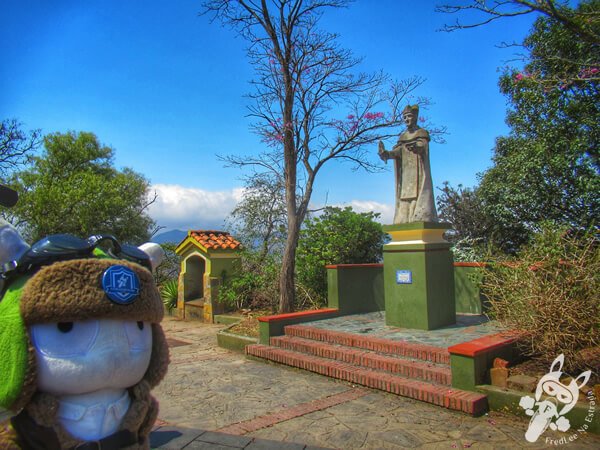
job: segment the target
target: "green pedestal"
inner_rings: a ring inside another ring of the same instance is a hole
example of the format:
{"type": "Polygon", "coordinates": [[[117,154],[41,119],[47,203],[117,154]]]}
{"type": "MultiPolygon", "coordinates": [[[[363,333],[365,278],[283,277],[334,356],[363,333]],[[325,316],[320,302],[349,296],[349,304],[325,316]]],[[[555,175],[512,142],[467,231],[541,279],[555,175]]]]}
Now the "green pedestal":
{"type": "Polygon", "coordinates": [[[450,226],[442,223],[417,222],[417,223],[383,226],[384,230],[391,235],[392,241],[384,246],[384,281],[386,325],[408,328],[430,330],[456,323],[454,274],[453,259],[449,243],[443,239],[442,235],[450,226]]]}

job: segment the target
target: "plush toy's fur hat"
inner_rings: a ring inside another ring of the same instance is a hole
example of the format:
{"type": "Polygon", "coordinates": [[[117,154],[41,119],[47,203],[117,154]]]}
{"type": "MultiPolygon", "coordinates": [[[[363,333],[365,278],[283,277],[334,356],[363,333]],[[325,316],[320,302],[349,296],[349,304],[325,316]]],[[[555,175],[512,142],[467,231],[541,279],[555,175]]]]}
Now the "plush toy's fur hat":
{"type": "Polygon", "coordinates": [[[58,262],[43,267],[33,275],[22,276],[11,283],[0,304],[0,406],[17,412],[26,405],[35,391],[37,386],[35,355],[27,327],[34,324],[92,320],[97,319],[121,319],[152,322],[153,346],[150,364],[144,378],[152,388],[157,385],[166,373],[168,362],[168,349],[163,331],[157,324],[163,319],[163,305],[150,271],[137,264],[122,260],[92,257],[58,262]],[[102,285],[102,277],[106,270],[115,265],[125,266],[136,274],[139,280],[139,294],[136,300],[128,304],[117,304],[108,299],[102,285]]]}

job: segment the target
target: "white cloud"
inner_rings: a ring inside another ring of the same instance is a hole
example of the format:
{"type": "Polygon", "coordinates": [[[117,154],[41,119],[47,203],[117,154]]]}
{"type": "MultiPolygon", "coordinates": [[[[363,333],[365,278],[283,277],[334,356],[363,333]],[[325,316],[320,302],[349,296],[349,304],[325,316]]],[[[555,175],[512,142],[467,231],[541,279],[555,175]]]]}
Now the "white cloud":
{"type": "Polygon", "coordinates": [[[350,205],[358,212],[367,212],[372,211],[381,214],[380,219],[381,223],[391,223],[393,219],[394,211],[394,205],[381,203],[375,201],[371,201],[351,200],[350,205]]]}
{"type": "MultiPolygon", "coordinates": [[[[151,187],[150,192],[156,192],[158,199],[149,207],[149,213],[158,225],[165,227],[167,231],[173,229],[179,229],[185,231],[192,229],[222,229],[225,220],[243,196],[244,188],[238,187],[223,191],[211,191],[177,185],[156,184],[151,187]]],[[[331,205],[340,207],[351,206],[355,212],[376,212],[381,214],[379,221],[383,224],[392,224],[394,209],[393,205],[367,200],[352,200],[336,205],[331,205]]]]}
{"type": "Polygon", "coordinates": [[[171,229],[180,229],[186,231],[190,229],[199,229],[222,228],[224,220],[242,198],[243,188],[236,188],[226,191],[210,191],[177,185],[157,184],[150,187],[150,193],[156,192],[158,199],[149,207],[149,215],[161,226],[171,229]]]}
{"type": "Polygon", "coordinates": [[[391,224],[393,220],[394,212],[394,205],[382,203],[374,201],[366,200],[353,200],[339,205],[340,207],[351,206],[355,212],[371,212],[380,213],[379,222],[383,224],[391,224]]]}

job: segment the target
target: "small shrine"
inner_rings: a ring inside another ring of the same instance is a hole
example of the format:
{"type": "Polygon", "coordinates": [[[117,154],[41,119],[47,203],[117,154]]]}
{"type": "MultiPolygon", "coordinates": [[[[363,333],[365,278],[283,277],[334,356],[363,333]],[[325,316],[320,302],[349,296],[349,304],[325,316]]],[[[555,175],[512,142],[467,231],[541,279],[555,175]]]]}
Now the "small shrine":
{"type": "Polygon", "coordinates": [[[175,251],[181,258],[181,267],[178,284],[177,316],[181,318],[197,319],[212,323],[214,315],[223,313],[223,305],[218,302],[218,288],[227,276],[234,272],[239,264],[241,243],[227,232],[212,230],[190,230],[184,240],[176,247],[175,251]]]}

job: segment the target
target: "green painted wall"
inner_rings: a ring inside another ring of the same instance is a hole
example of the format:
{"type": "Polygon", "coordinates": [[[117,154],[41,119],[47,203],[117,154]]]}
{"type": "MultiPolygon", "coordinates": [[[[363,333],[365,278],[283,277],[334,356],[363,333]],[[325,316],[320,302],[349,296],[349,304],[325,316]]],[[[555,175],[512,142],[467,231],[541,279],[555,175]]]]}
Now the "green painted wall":
{"type": "Polygon", "coordinates": [[[214,316],[214,323],[217,324],[221,324],[230,325],[235,324],[239,322],[245,318],[242,316],[219,315],[218,315],[218,314],[214,316]]]}
{"type": "Polygon", "coordinates": [[[522,359],[514,342],[509,344],[491,348],[478,354],[474,357],[455,354],[451,354],[450,360],[452,375],[452,386],[459,389],[472,391],[476,391],[476,385],[490,384],[490,369],[495,358],[501,358],[514,364],[522,359]]]}
{"type": "MultiPolygon", "coordinates": [[[[600,434],[600,412],[598,399],[591,397],[587,397],[586,400],[580,400],[573,409],[565,414],[571,425],[570,430],[560,435],[566,439],[562,444],[578,443],[578,438],[569,442],[569,438],[575,434],[580,436],[585,432],[600,434]]],[[[519,406],[519,402],[523,396],[528,395],[533,396],[532,393],[519,392],[489,385],[479,385],[476,390],[487,395],[490,410],[506,412],[525,417],[529,422],[530,416],[526,415],[525,409],[519,406]]],[[[536,442],[541,443],[545,442],[545,436],[543,433],[536,442]]],[[[555,448],[561,448],[562,446],[555,446],[555,448]]],[[[525,425],[523,433],[525,433],[526,426],[525,425]]],[[[565,445],[564,449],[570,448],[565,445]]],[[[522,441],[526,442],[524,436],[522,441]]]]}
{"type": "Polygon", "coordinates": [[[383,278],[383,267],[380,265],[369,266],[365,265],[357,265],[353,267],[345,267],[342,265],[334,269],[332,268],[327,269],[328,283],[328,307],[339,309],[342,314],[353,314],[385,310],[383,278]]]}
{"type": "Polygon", "coordinates": [[[430,330],[453,324],[456,320],[455,311],[455,292],[453,258],[449,248],[451,244],[426,244],[402,245],[386,244],[384,248],[384,280],[386,324],[400,327],[430,330]],[[413,281],[409,284],[397,284],[396,279],[397,270],[407,270],[411,272],[413,281]]]}
{"type": "Polygon", "coordinates": [[[217,333],[217,340],[218,346],[234,351],[243,353],[245,350],[245,346],[255,344],[258,342],[258,339],[244,336],[236,335],[232,333],[228,333],[225,329],[217,333]]]}
{"type": "Polygon", "coordinates": [[[236,270],[237,265],[239,265],[240,256],[235,256],[233,255],[229,258],[214,258],[212,252],[209,257],[211,261],[210,274],[211,277],[216,277],[220,278],[224,270],[227,273],[231,273],[236,270]]]}
{"type": "MultiPolygon", "coordinates": [[[[382,265],[354,265],[354,267],[345,267],[342,265],[327,269],[328,291],[328,307],[337,308],[348,314],[385,310],[385,301],[383,280],[384,272],[382,265]]],[[[455,301],[456,313],[483,314],[484,299],[477,285],[477,281],[483,274],[484,268],[476,267],[466,267],[454,266],[455,301]]]]}
{"type": "Polygon", "coordinates": [[[489,371],[486,362],[485,356],[478,358],[459,355],[451,355],[451,362],[452,384],[454,388],[471,391],[476,391],[476,385],[487,383],[489,383],[489,371]]]}
{"type": "Polygon", "coordinates": [[[484,268],[474,267],[459,267],[454,268],[455,293],[456,299],[456,312],[460,313],[483,314],[483,298],[479,292],[478,281],[482,279],[484,268]]]}

